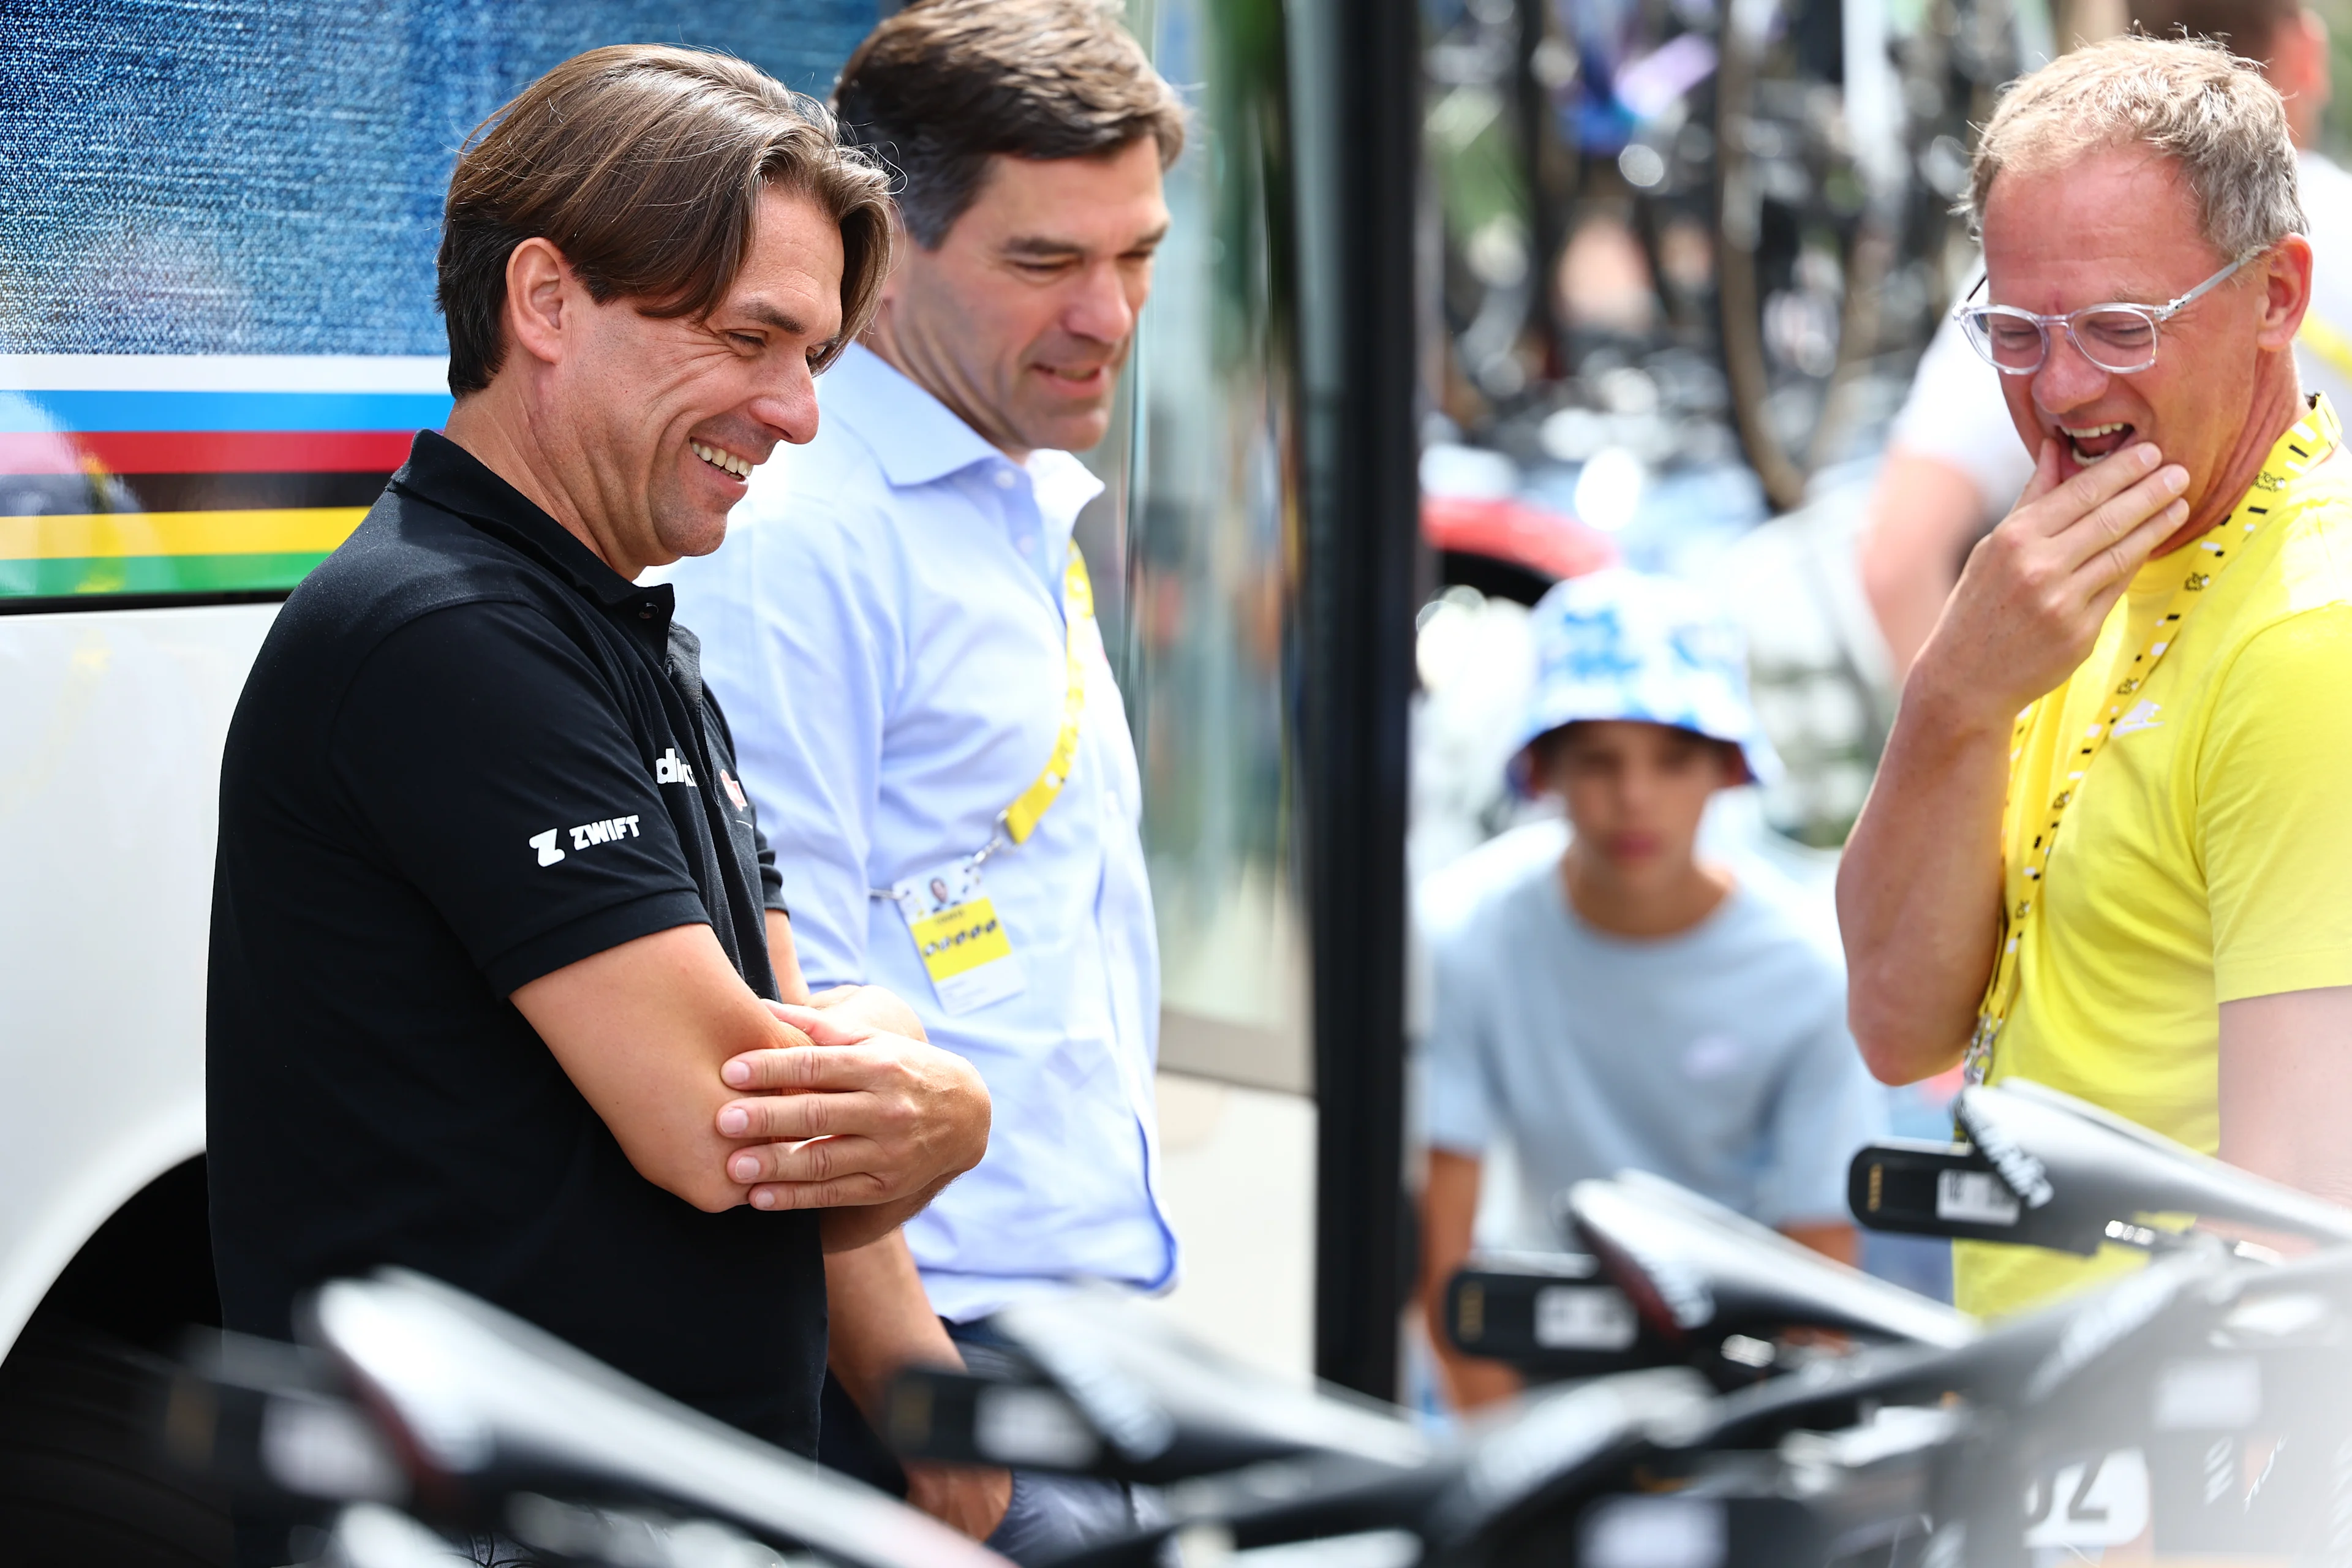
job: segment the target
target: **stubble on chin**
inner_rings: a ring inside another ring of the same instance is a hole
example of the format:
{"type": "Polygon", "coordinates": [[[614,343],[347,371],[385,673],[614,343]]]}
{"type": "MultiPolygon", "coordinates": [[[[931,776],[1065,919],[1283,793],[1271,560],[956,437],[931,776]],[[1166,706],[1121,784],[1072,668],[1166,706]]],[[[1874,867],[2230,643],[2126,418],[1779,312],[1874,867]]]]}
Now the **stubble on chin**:
{"type": "Polygon", "coordinates": [[[1037,438],[1025,442],[1032,448],[1084,452],[1098,446],[1109,430],[1109,408],[1108,402],[1100,408],[1082,414],[1064,409],[1057,417],[1040,417],[1034,421],[1038,433],[1037,438]]]}
{"type": "Polygon", "coordinates": [[[698,557],[712,553],[723,543],[728,529],[728,514],[723,511],[711,518],[698,514],[689,518],[673,517],[658,520],[656,525],[658,539],[665,552],[673,558],[698,557]]]}
{"type": "Polygon", "coordinates": [[[724,542],[731,509],[709,509],[675,495],[648,497],[646,534],[667,562],[712,553],[724,542]]]}

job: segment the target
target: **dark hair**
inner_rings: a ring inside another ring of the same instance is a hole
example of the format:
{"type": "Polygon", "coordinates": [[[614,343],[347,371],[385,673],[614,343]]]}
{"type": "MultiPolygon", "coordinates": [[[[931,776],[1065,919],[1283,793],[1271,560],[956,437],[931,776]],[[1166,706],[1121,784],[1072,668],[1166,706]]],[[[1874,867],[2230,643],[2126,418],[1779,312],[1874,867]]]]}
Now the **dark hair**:
{"type": "Polygon", "coordinates": [[[908,233],[925,249],[935,249],[974,199],[992,155],[1042,159],[1111,156],[1148,135],[1156,140],[1162,169],[1173,163],[1184,145],[1185,118],[1181,102],[1108,7],[1093,0],[918,0],[877,26],[845,65],[833,100],[845,139],[880,153],[898,172],[898,209],[908,233]]]}
{"type": "Polygon", "coordinates": [[[654,318],[705,315],[727,295],[748,252],[761,190],[772,186],[808,195],[839,225],[845,256],[840,292],[844,328],[827,361],[870,320],[889,265],[887,178],[859,152],[842,143],[828,110],[743,62],[717,53],[657,46],[616,46],[590,50],[553,68],[477,129],[452,172],[438,260],[437,300],[448,324],[450,390],[459,397],[484,389],[503,363],[507,264],[515,247],[531,237],[548,239],[598,302],[627,297],[654,318]]]}
{"type": "Polygon", "coordinates": [[[2267,63],[2281,27],[2296,20],[2302,8],[2300,0],[2131,0],[2128,16],[2133,28],[2148,37],[2158,38],[2214,39],[2240,57],[2261,63],[2267,63]]]}

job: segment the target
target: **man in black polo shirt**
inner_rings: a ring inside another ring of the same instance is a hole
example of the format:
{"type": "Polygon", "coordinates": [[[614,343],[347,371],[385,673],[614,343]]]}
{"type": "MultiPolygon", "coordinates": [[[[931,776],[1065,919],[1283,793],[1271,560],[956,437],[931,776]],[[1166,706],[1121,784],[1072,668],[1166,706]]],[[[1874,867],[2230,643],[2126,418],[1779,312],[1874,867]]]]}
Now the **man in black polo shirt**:
{"type": "Polygon", "coordinates": [[[780,1004],[779,977],[803,1000],[771,860],[739,780],[724,719],[700,681],[694,637],[670,621],[670,590],[634,584],[644,568],[717,547],[749,468],[815,430],[814,375],[870,314],[890,244],[882,176],[838,147],[824,113],[739,61],[635,47],[582,55],[525,91],[457,165],[439,263],[457,404],[446,437],[426,432],[359,531],[289,599],[246,685],[225,753],[207,1024],[215,1254],[229,1326],[282,1337],[299,1293],[327,1277],[400,1262],[481,1294],[667,1393],[774,1443],[813,1454],[826,1338],[822,1253],[883,1235],[985,1150],[986,1093],[962,1059],[911,1038],[911,1016],[884,994],[856,994],[822,1011],[780,1004]]]}

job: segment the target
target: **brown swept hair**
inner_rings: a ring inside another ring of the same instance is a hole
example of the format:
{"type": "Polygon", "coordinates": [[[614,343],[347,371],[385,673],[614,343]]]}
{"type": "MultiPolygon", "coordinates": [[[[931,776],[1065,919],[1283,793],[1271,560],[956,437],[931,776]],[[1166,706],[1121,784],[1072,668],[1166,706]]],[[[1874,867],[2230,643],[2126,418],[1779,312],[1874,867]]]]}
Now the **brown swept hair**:
{"type": "Polygon", "coordinates": [[[548,239],[599,304],[625,297],[649,317],[705,316],[727,296],[748,253],[761,190],[772,186],[811,197],[839,226],[845,254],[841,285],[842,331],[818,366],[823,369],[869,321],[888,269],[891,242],[887,177],[862,152],[843,142],[829,111],[746,63],[720,53],[634,44],[594,48],[557,65],[475,130],[452,172],[438,259],[437,301],[447,323],[450,391],[458,397],[484,389],[503,363],[507,262],[516,246],[531,237],[548,239]]]}
{"type": "Polygon", "coordinates": [[[833,99],[845,139],[874,151],[898,171],[898,211],[908,234],[925,249],[936,249],[975,197],[992,155],[1040,159],[1113,156],[1147,135],[1155,140],[1163,171],[1180,155],[1186,133],[1182,102],[1102,0],[918,0],[878,25],[846,63],[833,99]]]}

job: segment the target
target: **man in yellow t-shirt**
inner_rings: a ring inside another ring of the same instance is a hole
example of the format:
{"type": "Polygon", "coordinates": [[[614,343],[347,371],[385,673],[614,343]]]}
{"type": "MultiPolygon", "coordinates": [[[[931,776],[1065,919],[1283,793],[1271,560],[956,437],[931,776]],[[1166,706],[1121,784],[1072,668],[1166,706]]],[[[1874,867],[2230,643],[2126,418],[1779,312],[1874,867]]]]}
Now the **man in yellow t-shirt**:
{"type": "MultiPolygon", "coordinates": [[[[1969,200],[1984,237],[1989,287],[1960,315],[2039,466],[2018,506],[1979,547],[1906,682],[1898,721],[1839,879],[1853,1031],[1874,1073],[1906,1082],[1967,1061],[1972,1076],[2030,1078],[2091,1100],[2189,1144],[2327,1197],[2352,1198],[2352,472],[2334,411],[2300,392],[2290,348],[2309,301],[2312,268],[2282,102],[2257,72],[2211,46],[2126,37],[2080,50],[2028,77],[2002,100],[1977,149],[1969,200]]],[[[2127,1254],[2084,1261],[2025,1248],[1967,1247],[1955,1258],[1960,1304],[1988,1313],[2026,1307],[2128,1265],[2127,1254]]]]}

